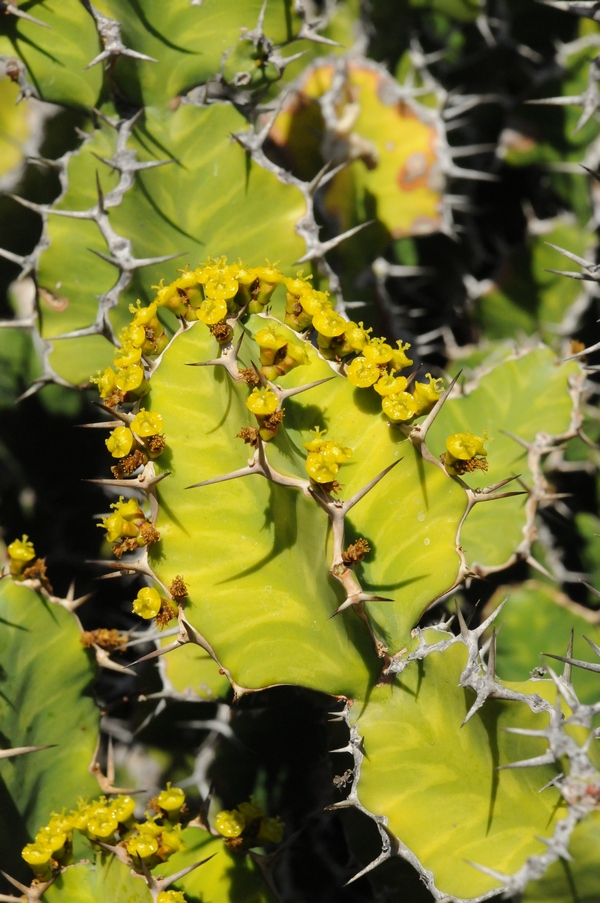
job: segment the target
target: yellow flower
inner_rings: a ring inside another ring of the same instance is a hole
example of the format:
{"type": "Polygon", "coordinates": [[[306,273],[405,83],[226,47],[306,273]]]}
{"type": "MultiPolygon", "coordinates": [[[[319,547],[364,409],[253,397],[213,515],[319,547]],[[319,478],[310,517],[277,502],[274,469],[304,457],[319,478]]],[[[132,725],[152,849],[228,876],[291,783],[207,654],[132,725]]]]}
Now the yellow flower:
{"type": "Polygon", "coordinates": [[[144,371],[142,366],[138,363],[134,363],[117,372],[115,381],[118,389],[123,392],[134,391],[142,386],[144,379],[144,371]]]}
{"type": "Polygon", "coordinates": [[[162,606],[163,601],[157,590],[152,587],[144,587],[138,593],[136,598],[133,603],[133,612],[144,619],[151,619],[157,616],[162,606]]]}
{"type": "Polygon", "coordinates": [[[161,891],[156,898],[156,903],[186,903],[186,899],[182,891],[168,890],[166,891],[161,891]]]}
{"type": "Polygon", "coordinates": [[[132,797],[125,795],[120,795],[110,802],[110,808],[116,817],[119,824],[125,824],[133,816],[136,804],[134,799],[132,797]]]}
{"type": "Polygon", "coordinates": [[[131,424],[131,430],[141,438],[145,438],[159,434],[163,427],[163,421],[162,416],[158,413],[146,411],[143,407],[136,415],[131,424]]]}
{"type": "Polygon", "coordinates": [[[386,396],[402,392],[406,389],[407,381],[405,377],[394,377],[389,374],[385,374],[374,384],[374,388],[381,396],[386,396]]]}
{"type": "Polygon", "coordinates": [[[103,842],[112,837],[117,830],[119,823],[115,812],[108,810],[99,810],[87,821],[86,832],[92,839],[96,837],[101,839],[103,842]]]}
{"type": "Polygon", "coordinates": [[[246,405],[252,413],[259,417],[266,417],[277,410],[279,403],[277,396],[272,390],[262,387],[255,387],[246,401],[246,405]]]}
{"type": "MultiPolygon", "coordinates": [[[[342,335],[346,329],[347,321],[331,308],[323,308],[314,315],[312,325],[321,335],[330,338],[336,337],[342,335]]],[[[306,309],[303,302],[301,302],[304,309],[306,309]]]]}
{"type": "Polygon", "coordinates": [[[418,405],[412,394],[406,392],[402,392],[397,394],[388,395],[383,398],[382,407],[385,414],[393,421],[406,421],[415,416],[418,410],[418,405]]]}
{"type": "Polygon", "coordinates": [[[223,810],[217,814],[215,821],[215,828],[221,835],[228,838],[239,837],[245,826],[245,821],[239,810],[223,810]]]}
{"type": "Polygon", "coordinates": [[[271,327],[265,327],[257,332],[254,338],[260,349],[259,357],[261,365],[266,366],[272,365],[279,350],[283,348],[287,345],[287,336],[271,327]]]}
{"type": "Polygon", "coordinates": [[[54,858],[60,858],[61,852],[63,852],[68,839],[68,833],[53,826],[48,825],[41,828],[35,837],[35,842],[48,848],[52,853],[54,858]]]}
{"type": "Polygon", "coordinates": [[[381,370],[377,363],[367,360],[364,356],[359,356],[352,361],[348,367],[346,375],[350,383],[356,387],[365,388],[373,385],[378,381],[381,376],[381,370]]]}
{"type": "Polygon", "coordinates": [[[351,350],[358,352],[362,352],[364,348],[370,340],[369,334],[372,332],[372,328],[365,329],[362,321],[358,324],[350,320],[346,325],[345,334],[346,343],[350,346],[351,350]]]}
{"type": "Polygon", "coordinates": [[[166,789],[160,792],[157,798],[157,802],[161,809],[169,813],[178,812],[185,803],[185,795],[184,791],[176,787],[171,787],[171,783],[168,781],[166,789]]]}
{"type": "Polygon", "coordinates": [[[371,338],[363,349],[362,354],[367,361],[380,365],[385,364],[392,360],[394,353],[392,347],[381,338],[371,338]]]}
{"type": "Polygon", "coordinates": [[[26,845],[22,851],[22,857],[28,864],[36,874],[43,874],[50,869],[52,855],[52,851],[46,844],[35,842],[26,845]]]}
{"type": "Polygon", "coordinates": [[[403,344],[399,339],[396,343],[398,348],[392,350],[392,356],[391,361],[393,370],[400,370],[413,364],[413,361],[406,356],[405,352],[411,347],[409,343],[403,344]]]}
{"type": "Polygon", "coordinates": [[[97,376],[91,378],[90,382],[97,384],[99,392],[101,398],[106,398],[114,394],[117,387],[116,384],[116,374],[111,367],[107,367],[101,374],[99,370],[97,376]]]}
{"type": "Polygon", "coordinates": [[[222,320],[226,317],[228,310],[226,301],[222,298],[207,297],[201,304],[197,311],[197,318],[208,325],[214,325],[222,320]]]}
{"type": "Polygon", "coordinates": [[[468,460],[478,456],[487,456],[487,452],[483,443],[488,440],[487,431],[484,431],[483,437],[479,437],[469,432],[453,434],[446,439],[446,447],[451,456],[455,459],[462,460],[468,460]]]}
{"type": "Polygon", "coordinates": [[[443,380],[438,378],[433,378],[430,373],[426,373],[429,383],[415,382],[413,394],[419,407],[418,414],[428,413],[441,396],[443,389],[443,380]]]}
{"type": "Polygon", "coordinates": [[[316,427],[313,431],[317,437],[304,445],[309,452],[305,464],[308,475],[317,483],[328,483],[335,480],[339,472],[340,465],[346,462],[352,454],[351,449],[342,446],[334,440],[326,440],[322,438],[325,432],[316,427]]]}
{"type": "Polygon", "coordinates": [[[21,575],[27,563],[35,558],[35,551],[33,543],[29,541],[28,537],[25,533],[21,540],[15,540],[7,547],[10,563],[10,573],[14,578],[21,575]]]}
{"type": "Polygon", "coordinates": [[[111,432],[109,437],[105,442],[108,450],[114,458],[122,458],[128,455],[131,451],[134,444],[134,437],[132,432],[127,426],[118,426],[111,432]]]}
{"type": "Polygon", "coordinates": [[[186,845],[181,836],[181,825],[177,824],[168,830],[163,830],[161,834],[159,854],[160,858],[166,859],[175,853],[182,851],[186,849],[186,845]]]}
{"type": "Polygon", "coordinates": [[[128,853],[133,859],[140,859],[144,861],[149,861],[157,852],[159,847],[157,839],[148,833],[139,833],[126,841],[125,846],[128,853]]]}

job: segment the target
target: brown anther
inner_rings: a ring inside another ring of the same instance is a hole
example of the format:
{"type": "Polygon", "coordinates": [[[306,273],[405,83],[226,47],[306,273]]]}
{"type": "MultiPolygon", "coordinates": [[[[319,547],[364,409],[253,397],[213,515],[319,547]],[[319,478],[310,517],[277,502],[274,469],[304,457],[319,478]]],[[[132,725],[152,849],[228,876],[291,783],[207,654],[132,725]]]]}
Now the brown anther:
{"type": "Polygon", "coordinates": [[[137,550],[139,547],[139,543],[136,537],[129,537],[124,539],[119,543],[115,544],[112,548],[113,553],[119,560],[124,553],[137,550]]]}
{"type": "Polygon", "coordinates": [[[52,587],[47,577],[46,570],[46,558],[36,560],[22,572],[22,579],[27,580],[37,580],[47,592],[52,593],[52,587]]]}
{"type": "Polygon", "coordinates": [[[115,629],[100,628],[90,631],[82,631],[80,638],[80,642],[87,648],[96,645],[109,649],[115,649],[124,645],[127,641],[127,636],[115,629]]]}
{"type": "Polygon", "coordinates": [[[345,564],[350,567],[354,564],[363,560],[366,554],[371,551],[371,548],[366,540],[360,537],[356,542],[349,545],[346,551],[342,553],[342,559],[345,564]]]}
{"type": "Polygon", "coordinates": [[[253,386],[258,386],[260,383],[260,378],[257,372],[252,367],[247,369],[240,369],[239,372],[242,378],[248,385],[253,386]]]}
{"type": "Polygon", "coordinates": [[[210,326],[209,329],[212,334],[220,344],[226,344],[231,340],[232,334],[232,328],[225,322],[219,322],[210,326]]]}
{"type": "Polygon", "coordinates": [[[176,575],[169,588],[169,593],[177,602],[181,602],[187,597],[188,593],[187,586],[182,576],[176,575]]]}
{"type": "Polygon", "coordinates": [[[341,484],[336,480],[330,482],[324,483],[314,483],[312,484],[325,492],[325,493],[330,494],[338,494],[343,488],[343,484],[341,484]]]}
{"type": "Polygon", "coordinates": [[[570,354],[574,355],[578,354],[583,351],[586,347],[584,343],[578,340],[572,339],[570,343],[570,354]]]}
{"type": "Polygon", "coordinates": [[[160,540],[160,533],[153,525],[146,521],[140,525],[140,533],[145,545],[150,545],[160,540]]]}
{"type": "Polygon", "coordinates": [[[102,400],[105,406],[109,408],[113,408],[123,403],[125,399],[126,393],[118,391],[102,400]]]}
{"type": "Polygon", "coordinates": [[[115,479],[122,479],[130,476],[141,466],[147,462],[147,458],[140,449],[136,449],[135,451],[120,460],[119,463],[111,467],[111,471],[115,479]]]}
{"type": "Polygon", "coordinates": [[[172,605],[169,600],[163,600],[161,608],[155,618],[156,625],[159,631],[165,629],[173,618],[177,617],[177,612],[172,605]]]}
{"type": "Polygon", "coordinates": [[[236,438],[242,438],[244,442],[254,448],[258,447],[259,441],[259,430],[254,427],[243,427],[236,436],[236,438]]]}
{"type": "Polygon", "coordinates": [[[275,433],[280,424],[283,422],[285,411],[281,409],[274,412],[264,419],[262,424],[263,428],[271,432],[275,433]]]}
{"type": "Polygon", "coordinates": [[[152,457],[158,457],[166,447],[166,440],[163,434],[157,434],[159,435],[150,436],[145,439],[145,442],[149,452],[152,457]]]}
{"type": "MultiPolygon", "coordinates": [[[[451,472],[460,475],[467,473],[472,473],[479,469],[479,470],[486,471],[488,470],[488,463],[486,458],[480,457],[474,457],[468,460],[452,459],[451,468],[451,472]]],[[[446,465],[446,453],[443,453],[440,457],[442,464],[446,465]]]]}

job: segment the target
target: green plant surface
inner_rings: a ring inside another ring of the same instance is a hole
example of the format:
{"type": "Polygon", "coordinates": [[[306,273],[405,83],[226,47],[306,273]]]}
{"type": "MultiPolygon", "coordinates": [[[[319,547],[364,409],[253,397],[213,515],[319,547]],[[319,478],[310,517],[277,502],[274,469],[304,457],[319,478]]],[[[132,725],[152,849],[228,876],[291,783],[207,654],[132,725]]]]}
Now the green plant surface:
{"type": "MultiPolygon", "coordinates": [[[[412,662],[393,685],[375,688],[365,709],[349,712],[363,740],[365,757],[362,764],[358,789],[359,802],[375,815],[386,815],[388,827],[418,858],[424,868],[432,871],[437,889],[463,899],[477,896],[498,887],[498,883],[471,866],[470,861],[510,874],[522,866],[529,855],[541,853],[545,846],[537,837],[548,836],[561,812],[560,798],[553,788],[539,795],[540,788],[557,773],[556,767],[498,770],[498,766],[543,753],[543,740],[510,734],[503,729],[516,726],[538,728],[547,722],[547,715],[533,715],[523,703],[489,700],[461,729],[461,724],[474,700],[474,693],[457,685],[467,657],[463,645],[455,644],[442,653],[432,653],[422,662],[412,662]]],[[[528,683],[506,685],[520,692],[539,693],[548,684],[528,683]]],[[[551,684],[546,693],[555,694],[551,684]]]]}
{"type": "MultiPolygon", "coordinates": [[[[120,58],[115,68],[114,78],[119,91],[132,103],[148,105],[162,104],[182,93],[213,78],[220,71],[223,56],[235,53],[238,47],[252,43],[243,40],[245,32],[256,28],[263,0],[206,0],[200,5],[191,6],[188,0],[174,0],[167,4],[146,0],[124,4],[119,0],[98,0],[95,6],[103,14],[119,21],[122,27],[122,40],[127,47],[153,58],[156,62],[144,61],[140,63],[125,56],[120,58]]],[[[300,29],[301,20],[286,0],[270,0],[266,9],[263,30],[276,45],[290,41],[300,29]]],[[[285,47],[284,57],[306,49],[306,42],[293,42],[285,47]]]]}
{"type": "MultiPolygon", "coordinates": [[[[306,249],[303,241],[293,232],[296,221],[307,212],[305,200],[298,188],[280,183],[274,175],[255,164],[230,136],[247,128],[246,120],[229,104],[216,104],[206,108],[184,105],[172,113],[148,109],[129,143],[142,161],[169,160],[168,165],[137,173],[134,183],[118,206],[110,209],[110,224],[117,234],[130,240],[135,258],[152,258],[157,255],[180,254],[171,271],[213,255],[229,255],[231,259],[272,256],[287,272],[306,249]]],[[[52,216],[47,228],[51,246],[41,254],[38,278],[41,289],[42,334],[46,339],[91,326],[96,318],[99,295],[108,291],[117,281],[118,271],[96,254],[109,252],[95,221],[52,216]]],[[[96,173],[105,196],[118,185],[119,175],[97,159],[96,154],[110,160],[115,149],[117,132],[102,121],[91,138],[68,165],[69,190],[56,206],[57,210],[88,210],[97,203],[96,173]]],[[[112,360],[113,346],[99,335],[56,341],[49,361],[59,375],[76,385],[87,379],[92,368],[102,369],[112,360]]],[[[134,272],[131,284],[120,293],[118,306],[110,312],[111,321],[116,332],[131,319],[127,308],[138,299],[148,302],[148,288],[166,274],[164,262],[134,272]]]]}
{"type": "Polygon", "coordinates": [[[597,856],[600,839],[600,813],[592,813],[574,829],[570,845],[570,851],[573,856],[573,863],[562,859],[550,866],[546,873],[537,881],[527,885],[522,899],[524,903],[595,903],[600,897],[600,878],[597,866],[597,856]]]}
{"type": "Polygon", "coordinates": [[[272,903],[275,899],[269,890],[258,866],[248,855],[241,855],[229,850],[221,837],[214,837],[202,828],[187,827],[182,834],[188,849],[170,857],[166,863],[153,871],[166,877],[196,862],[213,857],[184,878],[176,882],[174,886],[183,891],[189,903],[232,903],[237,900],[247,903],[272,903]]]}
{"type": "MultiPolygon", "coordinates": [[[[196,326],[177,337],[162,358],[145,405],[162,414],[170,453],[163,466],[171,473],[158,489],[160,544],[150,549],[150,559],[156,574],[166,586],[180,573],[191,589],[186,615],[214,647],[219,660],[242,686],[256,689],[275,683],[297,683],[332,693],[363,697],[377,665],[365,630],[352,612],[328,621],[343,598],[329,575],[327,556],[328,521],[318,505],[299,492],[252,477],[186,490],[186,486],[245,467],[248,450],[234,435],[254,421],[245,404],[248,387],[230,380],[221,368],[188,368],[184,364],[213,358],[216,344],[205,328],[196,326]]],[[[282,387],[292,387],[328,377],[330,381],[287,402],[285,428],[268,447],[269,462],[280,471],[306,479],[302,443],[311,440],[310,429],[318,425],[353,452],[345,469],[343,494],[347,499],[396,459],[402,462],[349,514],[349,538],[365,537],[374,549],[361,568],[368,591],[393,599],[393,603],[373,603],[369,610],[383,641],[393,650],[401,648],[424,609],[457,580],[460,562],[456,547],[457,529],[467,504],[463,490],[440,469],[422,460],[400,430],[390,429],[377,409],[381,402],[333,373],[309,346],[311,364],[299,366],[280,380],[282,387]]],[[[248,339],[241,356],[247,363],[254,356],[248,339]]],[[[250,322],[251,330],[266,325],[263,317],[250,322]]]]}
{"type": "Polygon", "coordinates": [[[121,862],[113,855],[97,855],[94,863],[78,863],[69,867],[60,874],[43,896],[44,903],[64,903],[75,900],[79,903],[106,903],[110,901],[117,903],[149,903],[152,899],[150,892],[142,876],[134,876],[130,867],[121,862]]]}
{"type": "MultiPolygon", "coordinates": [[[[226,697],[230,693],[231,686],[227,677],[221,674],[217,665],[211,657],[201,647],[191,644],[187,644],[177,651],[177,655],[168,655],[162,658],[162,673],[170,688],[176,692],[188,696],[192,694],[204,701],[210,701],[226,697]]],[[[168,643],[170,639],[165,638],[164,642],[168,643]]]]}
{"type": "MultiPolygon", "coordinates": [[[[547,664],[562,671],[562,665],[552,660],[532,655],[531,636],[535,634],[538,653],[548,653],[565,656],[571,630],[574,630],[573,658],[581,660],[590,660],[590,647],[582,637],[586,636],[595,643],[600,644],[600,613],[594,612],[575,603],[552,586],[536,581],[529,581],[521,585],[500,587],[488,603],[484,615],[488,615],[505,599],[510,600],[498,618],[497,663],[499,676],[504,680],[518,681],[527,679],[534,668],[547,664]]],[[[571,680],[582,703],[592,704],[596,701],[598,693],[598,678],[594,673],[574,667],[571,680]]]]}
{"type": "MultiPolygon", "coordinates": [[[[0,637],[0,660],[3,692],[0,697],[0,718],[3,748],[54,744],[55,748],[0,762],[0,773],[4,787],[18,813],[18,818],[27,834],[33,835],[51,812],[76,805],[77,799],[97,792],[97,782],[88,772],[98,737],[99,713],[90,694],[90,685],[95,673],[93,659],[81,646],[78,622],[65,608],[31,589],[5,578],[0,581],[0,616],[3,622],[0,637]]],[[[18,830],[16,825],[10,825],[11,810],[3,806],[2,833],[5,838],[18,830]]]]}
{"type": "Polygon", "coordinates": [[[569,280],[548,271],[570,269],[570,263],[550,243],[583,257],[589,256],[591,236],[578,226],[567,223],[560,223],[546,233],[530,236],[526,246],[520,246],[509,254],[501,269],[497,284],[477,300],[475,319],[480,325],[486,337],[491,340],[512,338],[520,332],[527,335],[540,334],[550,346],[556,342],[556,334],[568,310],[581,295],[581,284],[575,280],[569,280]]]}
{"type": "Polygon", "coordinates": [[[100,65],[87,69],[87,65],[102,49],[93,19],[78,0],[35,0],[25,4],[23,10],[50,27],[43,27],[26,19],[8,15],[3,16],[0,38],[0,54],[21,59],[27,68],[27,79],[42,100],[71,107],[89,109],[97,105],[103,81],[103,71],[100,65]]]}
{"type": "MultiPolygon", "coordinates": [[[[558,365],[554,353],[547,347],[539,346],[533,350],[508,359],[483,374],[474,388],[465,395],[448,400],[433,425],[428,436],[428,446],[436,456],[445,452],[445,441],[448,435],[466,431],[482,436],[485,429],[494,441],[487,444],[489,470],[466,475],[466,481],[473,489],[483,487],[518,474],[525,485],[531,487],[538,477],[532,472],[526,449],[507,433],[512,434],[527,443],[532,443],[539,432],[551,437],[570,433],[573,414],[573,401],[569,391],[569,381],[580,377],[579,365],[575,361],[558,365]]],[[[524,495],[478,504],[466,520],[461,533],[461,540],[469,565],[489,569],[504,567],[526,539],[524,531],[530,521],[524,495]]]]}

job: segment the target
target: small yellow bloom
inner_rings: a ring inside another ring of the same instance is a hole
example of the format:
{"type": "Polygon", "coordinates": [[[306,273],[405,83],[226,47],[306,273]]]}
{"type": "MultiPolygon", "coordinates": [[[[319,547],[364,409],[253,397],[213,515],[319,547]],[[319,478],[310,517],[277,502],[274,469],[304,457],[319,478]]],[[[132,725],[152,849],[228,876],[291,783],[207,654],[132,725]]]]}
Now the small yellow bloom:
{"type": "Polygon", "coordinates": [[[393,370],[400,370],[413,364],[413,361],[406,356],[405,352],[411,347],[409,343],[404,344],[398,340],[397,343],[397,349],[393,349],[392,354],[391,362],[393,370]]]}
{"type": "Polygon", "coordinates": [[[346,462],[352,454],[351,449],[342,446],[334,440],[323,440],[324,432],[317,427],[314,431],[317,437],[304,445],[309,452],[305,465],[308,474],[316,483],[329,483],[335,480],[339,472],[340,465],[346,462]]]}
{"type": "Polygon", "coordinates": [[[340,336],[345,332],[347,321],[331,308],[324,308],[316,313],[313,318],[313,326],[320,334],[329,338],[340,336]]]}
{"type": "Polygon", "coordinates": [[[168,890],[166,891],[161,891],[156,898],[156,903],[186,903],[186,899],[182,891],[168,890]]]}
{"type": "Polygon", "coordinates": [[[245,825],[245,821],[239,810],[223,810],[217,814],[215,821],[215,828],[221,835],[228,838],[239,837],[244,829],[245,825]]]}
{"type": "Polygon", "coordinates": [[[406,421],[415,416],[418,410],[418,405],[413,395],[406,392],[402,392],[397,394],[388,395],[383,398],[382,407],[385,414],[393,421],[406,421]]]}
{"type": "Polygon", "coordinates": [[[135,835],[125,842],[125,846],[128,853],[133,859],[140,859],[144,861],[150,860],[157,852],[159,847],[157,839],[148,833],[144,833],[135,835]]]}
{"type": "Polygon", "coordinates": [[[35,558],[35,551],[33,543],[29,541],[28,537],[25,533],[21,540],[15,540],[7,547],[10,563],[10,572],[13,577],[17,577],[21,575],[27,563],[35,558]]]}
{"type": "Polygon", "coordinates": [[[119,370],[116,375],[115,382],[118,389],[123,392],[134,391],[142,386],[144,379],[144,371],[142,366],[138,363],[132,363],[131,365],[119,370]]]}
{"type": "MultiPolygon", "coordinates": [[[[150,836],[157,839],[163,831],[163,827],[161,824],[157,824],[158,816],[152,816],[154,817],[147,817],[146,821],[140,823],[136,823],[135,828],[142,834],[150,836]]],[[[148,816],[148,812],[145,813],[148,816]]]]}
{"type": "Polygon", "coordinates": [[[365,359],[370,362],[381,365],[386,364],[392,360],[394,354],[392,347],[381,338],[371,338],[363,349],[362,353],[365,359]]]}
{"type": "Polygon", "coordinates": [[[116,379],[116,374],[111,367],[107,367],[101,374],[99,370],[97,376],[91,378],[90,382],[97,384],[99,392],[101,398],[106,398],[112,395],[117,390],[116,379]]]}
{"type": "Polygon", "coordinates": [[[374,385],[375,392],[383,396],[397,394],[404,391],[407,385],[407,380],[403,377],[394,377],[389,374],[384,374],[374,385]]]}
{"type": "Polygon", "coordinates": [[[151,619],[157,616],[162,606],[163,601],[157,590],[153,587],[144,587],[138,593],[136,598],[133,603],[133,612],[144,619],[151,619]]]}
{"type": "Polygon", "coordinates": [[[112,837],[117,830],[119,823],[116,815],[113,811],[107,810],[99,810],[87,821],[86,832],[92,839],[97,837],[103,841],[103,842],[112,837]]]}
{"type": "Polygon", "coordinates": [[[381,377],[381,369],[375,362],[368,360],[363,356],[359,356],[352,361],[348,367],[346,375],[350,383],[356,387],[365,388],[374,385],[381,377]]]}
{"type": "Polygon", "coordinates": [[[169,813],[178,812],[185,803],[185,795],[184,791],[176,787],[171,787],[171,783],[168,781],[166,789],[160,792],[157,798],[157,802],[161,809],[169,813]]]}
{"type": "Polygon", "coordinates": [[[136,804],[134,799],[127,795],[120,795],[110,802],[110,809],[117,819],[119,824],[125,824],[133,816],[136,804]]]}
{"type": "Polygon", "coordinates": [[[415,382],[413,393],[419,407],[419,414],[428,413],[441,396],[443,389],[443,380],[438,378],[433,378],[431,374],[427,372],[426,376],[429,381],[428,383],[415,382]]]}
{"type": "Polygon", "coordinates": [[[35,842],[48,848],[52,853],[54,858],[60,858],[61,851],[63,852],[68,839],[68,832],[63,831],[49,825],[41,828],[35,837],[35,842]]]}
{"type": "Polygon", "coordinates": [[[108,450],[114,458],[122,458],[128,455],[131,451],[134,444],[134,437],[132,432],[127,426],[118,426],[111,432],[109,437],[105,442],[108,450]]]}
{"type": "Polygon", "coordinates": [[[451,456],[456,459],[465,461],[478,456],[487,456],[487,452],[483,443],[488,440],[487,431],[484,431],[483,437],[479,437],[469,432],[453,434],[446,439],[446,447],[451,456]]]}
{"type": "Polygon", "coordinates": [[[175,853],[186,850],[186,845],[181,836],[181,825],[177,824],[172,826],[169,830],[162,830],[160,841],[161,845],[159,849],[159,856],[164,860],[168,858],[175,853]]]}
{"type": "Polygon", "coordinates": [[[159,434],[163,427],[163,417],[158,413],[150,412],[142,408],[134,418],[131,424],[131,430],[141,438],[145,438],[159,434]]]}
{"type": "Polygon", "coordinates": [[[255,387],[246,401],[246,405],[252,413],[259,417],[266,417],[277,410],[279,403],[277,396],[272,390],[262,387],[255,387]]]}
{"type": "Polygon", "coordinates": [[[222,298],[207,297],[201,304],[197,311],[197,318],[208,325],[214,325],[222,320],[226,317],[228,310],[226,301],[222,298]]]}
{"type": "Polygon", "coordinates": [[[22,858],[27,862],[36,874],[43,873],[50,867],[52,857],[52,850],[46,844],[35,842],[26,845],[22,851],[22,858]]]}
{"type": "Polygon", "coordinates": [[[371,328],[365,329],[362,321],[358,324],[350,320],[346,325],[345,334],[345,340],[353,351],[362,352],[365,347],[370,340],[371,328]]]}

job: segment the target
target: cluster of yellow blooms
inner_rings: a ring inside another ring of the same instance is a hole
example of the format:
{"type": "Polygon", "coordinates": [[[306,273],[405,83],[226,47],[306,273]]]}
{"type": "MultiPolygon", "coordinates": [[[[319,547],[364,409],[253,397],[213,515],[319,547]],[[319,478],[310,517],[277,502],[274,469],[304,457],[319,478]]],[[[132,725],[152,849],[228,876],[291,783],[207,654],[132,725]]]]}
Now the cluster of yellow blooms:
{"type": "Polygon", "coordinates": [[[122,495],[117,502],[112,503],[110,507],[114,510],[112,514],[102,519],[98,526],[106,531],[106,540],[110,543],[117,543],[112,549],[119,558],[126,551],[132,551],[143,545],[147,545],[157,541],[159,537],[158,533],[146,517],[140,507],[137,499],[133,498],[126,501],[122,495]]]}
{"type": "MultiPolygon", "coordinates": [[[[130,307],[134,319],[120,336],[121,345],[116,354],[113,368],[109,367],[95,378],[102,398],[112,405],[144,395],[148,389],[141,358],[154,356],[163,350],[168,340],[158,316],[159,309],[163,308],[188,321],[200,320],[209,326],[219,341],[229,341],[232,332],[226,321],[242,312],[255,313],[264,310],[277,286],[282,285],[286,292],[285,324],[300,333],[314,328],[319,350],[324,357],[341,362],[353,355],[345,371],[349,382],[357,388],[373,387],[381,395],[383,411],[392,421],[406,421],[429,411],[441,395],[442,381],[427,374],[428,383],[415,382],[412,393],[407,391],[408,381],[395,373],[412,364],[406,353],[410,346],[398,341],[395,348],[380,338],[373,338],[361,322],[348,321],[334,310],[329,294],[313,288],[309,276],[286,277],[275,266],[247,267],[240,262],[231,264],[224,257],[210,260],[192,271],[187,269],[169,286],[157,285],[157,295],[148,307],[130,307]]],[[[272,380],[307,361],[306,350],[292,342],[283,330],[266,326],[254,336],[259,346],[263,375],[272,380]]]]}
{"type": "Polygon", "coordinates": [[[234,810],[224,810],[217,814],[215,821],[215,826],[218,832],[229,841],[230,845],[250,848],[267,842],[280,843],[284,833],[284,823],[278,818],[268,817],[260,805],[255,802],[254,798],[250,796],[250,801],[242,803],[234,810]]]}
{"type": "Polygon", "coordinates": [[[326,440],[322,438],[326,431],[315,427],[311,432],[315,433],[315,439],[303,444],[308,451],[306,463],[306,469],[311,479],[318,483],[330,483],[336,480],[339,470],[339,466],[347,461],[352,454],[351,448],[343,447],[333,440],[326,440]]]}
{"type": "Polygon", "coordinates": [[[452,434],[446,440],[446,453],[441,457],[448,473],[454,475],[461,475],[478,469],[487,470],[487,451],[484,446],[484,441],[490,441],[486,430],[484,430],[482,438],[469,432],[452,434]]]}
{"type": "MultiPolygon", "coordinates": [[[[53,814],[48,823],[39,830],[33,842],[26,845],[22,852],[23,859],[29,864],[38,879],[47,880],[53,872],[72,861],[72,844],[73,832],[77,830],[91,841],[110,845],[121,844],[129,855],[133,867],[141,871],[141,862],[149,869],[169,859],[171,855],[185,849],[185,844],[181,836],[180,816],[184,810],[185,795],[182,790],[169,785],[152,801],[151,806],[158,815],[152,816],[147,812],[145,821],[136,822],[134,813],[136,804],[131,796],[120,795],[110,800],[103,796],[91,802],[80,802],[78,808],[67,813],[53,814]]],[[[170,891],[159,895],[157,903],[185,903],[185,899],[180,892],[170,891]]]]}

